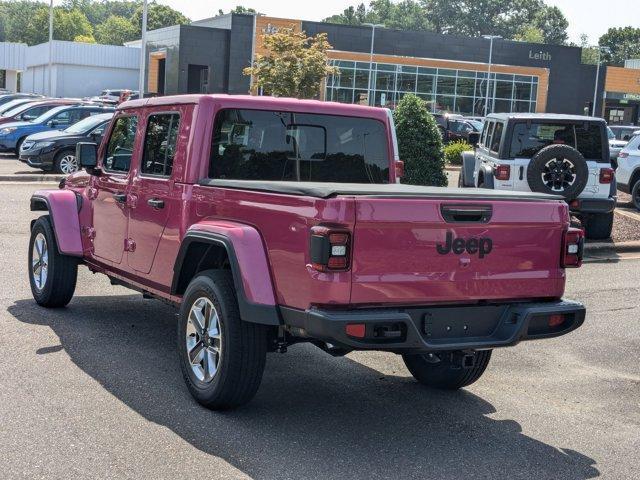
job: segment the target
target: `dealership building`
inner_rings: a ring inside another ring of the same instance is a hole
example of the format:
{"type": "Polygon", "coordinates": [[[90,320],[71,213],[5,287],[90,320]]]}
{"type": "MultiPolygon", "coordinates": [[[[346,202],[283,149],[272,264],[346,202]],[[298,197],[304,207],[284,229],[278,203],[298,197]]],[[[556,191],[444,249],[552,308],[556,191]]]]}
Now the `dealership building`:
{"type": "Polygon", "coordinates": [[[242,73],[256,55],[263,52],[262,37],[283,28],[292,28],[310,35],[326,33],[331,44],[330,62],[339,67],[340,74],[329,77],[319,93],[320,99],[351,103],[371,103],[392,108],[406,92],[416,93],[434,109],[472,115],[483,115],[488,92],[490,112],[545,112],[579,114],[591,111],[596,90],[596,112],[601,115],[610,112],[612,122],[638,122],[638,112],[634,105],[640,84],[633,80],[640,71],[632,68],[611,69],[613,76],[602,67],[596,87],[596,66],[581,63],[581,47],[535,44],[494,39],[490,65],[490,41],[486,39],[382,28],[376,28],[372,49],[372,28],[240,14],[230,14],[149,32],[147,38],[146,93],[161,95],[184,93],[218,93],[245,94],[251,90],[251,79],[242,73]]]}

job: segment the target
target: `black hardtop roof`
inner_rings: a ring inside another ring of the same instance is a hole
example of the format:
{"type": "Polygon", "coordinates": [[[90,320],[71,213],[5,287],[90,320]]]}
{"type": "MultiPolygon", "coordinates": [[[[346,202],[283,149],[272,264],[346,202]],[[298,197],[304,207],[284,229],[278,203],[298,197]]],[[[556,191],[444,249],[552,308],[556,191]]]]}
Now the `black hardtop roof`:
{"type": "Polygon", "coordinates": [[[584,122],[591,122],[606,123],[604,119],[596,117],[577,115],[546,113],[492,113],[487,116],[487,119],[494,119],[504,121],[512,120],[537,121],[561,121],[584,122]]]}

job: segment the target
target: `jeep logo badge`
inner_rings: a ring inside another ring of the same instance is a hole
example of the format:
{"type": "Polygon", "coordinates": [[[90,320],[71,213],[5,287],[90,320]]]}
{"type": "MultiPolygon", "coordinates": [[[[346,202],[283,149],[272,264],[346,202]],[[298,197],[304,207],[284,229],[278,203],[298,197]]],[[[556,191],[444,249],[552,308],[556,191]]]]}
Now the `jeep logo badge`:
{"type": "Polygon", "coordinates": [[[462,255],[465,251],[471,255],[478,254],[479,258],[482,259],[492,251],[493,245],[492,239],[487,237],[472,238],[466,239],[459,237],[454,239],[452,231],[447,231],[445,244],[436,244],[437,252],[443,256],[452,252],[457,255],[462,255]]]}

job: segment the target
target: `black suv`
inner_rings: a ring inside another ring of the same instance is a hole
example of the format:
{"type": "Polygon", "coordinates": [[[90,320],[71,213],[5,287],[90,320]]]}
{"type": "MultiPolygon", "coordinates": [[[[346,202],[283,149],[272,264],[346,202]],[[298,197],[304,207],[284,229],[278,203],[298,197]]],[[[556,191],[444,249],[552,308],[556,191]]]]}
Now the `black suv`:
{"type": "Polygon", "coordinates": [[[105,130],[114,114],[112,113],[104,113],[88,117],[61,131],[47,131],[31,135],[21,144],[19,160],[34,168],[39,168],[43,170],[52,170],[57,173],[68,174],[78,171],[79,167],[75,153],[77,142],[92,142],[100,145],[105,130]]]}

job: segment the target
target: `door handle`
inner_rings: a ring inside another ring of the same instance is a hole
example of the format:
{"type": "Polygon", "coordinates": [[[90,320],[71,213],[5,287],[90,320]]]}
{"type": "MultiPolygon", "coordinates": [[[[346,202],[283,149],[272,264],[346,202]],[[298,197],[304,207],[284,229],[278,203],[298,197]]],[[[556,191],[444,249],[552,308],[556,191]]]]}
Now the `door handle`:
{"type": "Polygon", "coordinates": [[[147,203],[153,208],[156,209],[160,209],[164,208],[164,201],[160,199],[152,198],[150,199],[149,199],[147,203]]]}
{"type": "Polygon", "coordinates": [[[113,194],[113,198],[114,198],[116,202],[125,204],[128,196],[124,193],[116,193],[118,194],[113,194]]]}

